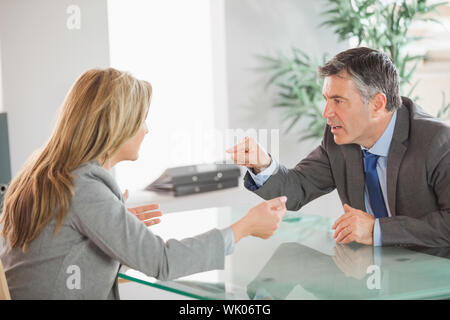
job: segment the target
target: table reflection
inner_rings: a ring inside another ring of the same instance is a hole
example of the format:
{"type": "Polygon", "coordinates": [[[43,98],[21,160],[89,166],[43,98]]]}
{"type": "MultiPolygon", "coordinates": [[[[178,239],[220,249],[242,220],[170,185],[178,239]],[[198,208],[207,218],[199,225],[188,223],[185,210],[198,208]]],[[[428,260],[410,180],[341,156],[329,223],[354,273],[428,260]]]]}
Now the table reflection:
{"type": "MultiPolygon", "coordinates": [[[[403,294],[407,295],[412,292],[421,292],[425,295],[426,289],[439,287],[439,277],[431,270],[440,266],[448,268],[450,263],[450,247],[445,248],[401,247],[374,247],[355,244],[345,245],[337,244],[334,248],[334,255],[330,256],[296,242],[281,244],[261,271],[247,286],[247,293],[250,299],[301,299],[305,298],[320,299],[356,299],[399,298],[403,294]],[[432,256],[442,257],[447,259],[438,259],[432,256]],[[303,292],[310,293],[309,298],[303,292]]],[[[450,279],[446,279],[445,283],[441,282],[442,287],[449,291],[450,279]]]]}
{"type": "MultiPolygon", "coordinates": [[[[215,270],[197,274],[172,281],[159,281],[132,269],[120,274],[122,278],[197,299],[440,299],[450,299],[450,247],[443,248],[407,247],[374,247],[353,243],[346,245],[336,244],[331,227],[334,220],[329,218],[316,215],[294,213],[286,215],[275,235],[266,240],[250,237],[241,240],[232,255],[227,256],[225,270],[215,270]]],[[[175,238],[180,239],[197,234],[191,228],[173,229],[186,220],[191,226],[209,221],[216,227],[223,228],[238,220],[245,212],[243,208],[225,207],[208,209],[169,215],[160,227],[167,228],[167,234],[175,238]]],[[[156,230],[157,225],[153,230],[162,235],[164,230],[156,230]]]]}

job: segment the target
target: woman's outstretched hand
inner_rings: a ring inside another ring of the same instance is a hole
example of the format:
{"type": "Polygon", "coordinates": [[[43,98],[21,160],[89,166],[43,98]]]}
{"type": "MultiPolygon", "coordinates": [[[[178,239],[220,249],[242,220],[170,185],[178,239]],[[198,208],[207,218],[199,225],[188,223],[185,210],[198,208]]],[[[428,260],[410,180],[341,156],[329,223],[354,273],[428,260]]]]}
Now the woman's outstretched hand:
{"type": "Polygon", "coordinates": [[[249,235],[266,239],[273,235],[273,234],[277,229],[282,218],[286,211],[286,205],[287,197],[283,196],[263,202],[249,210],[247,214],[231,226],[232,230],[233,230],[235,243],[239,241],[240,239],[249,235]]]}
{"type": "MultiPolygon", "coordinates": [[[[162,216],[162,212],[160,211],[151,211],[159,209],[159,205],[157,204],[149,204],[147,205],[130,208],[127,208],[128,211],[133,214],[147,226],[151,226],[160,223],[161,221],[158,217],[162,216]],[[152,212],[147,212],[150,211],[152,212]]],[[[127,189],[123,195],[124,199],[125,202],[128,198],[128,191],[127,189]]]]}

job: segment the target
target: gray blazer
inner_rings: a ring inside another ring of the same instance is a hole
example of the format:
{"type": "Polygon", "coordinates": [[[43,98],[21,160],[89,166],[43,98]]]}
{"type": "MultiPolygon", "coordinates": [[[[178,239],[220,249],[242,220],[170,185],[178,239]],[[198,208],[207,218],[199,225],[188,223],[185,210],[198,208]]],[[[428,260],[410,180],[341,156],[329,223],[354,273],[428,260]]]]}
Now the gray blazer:
{"type": "Polygon", "coordinates": [[[215,229],[195,237],[179,241],[171,239],[166,242],[154,234],[124,206],[122,193],[111,175],[95,161],[86,164],[75,170],[74,187],[75,192],[70,208],[59,232],[54,236],[54,222],[48,225],[24,254],[20,249],[8,247],[3,238],[0,238],[0,258],[4,265],[8,284],[13,299],[119,299],[117,281],[120,265],[124,264],[149,276],[163,280],[167,280],[195,273],[224,268],[224,239],[221,232],[215,229]],[[79,275],[79,283],[75,277],[79,275]]]}
{"type": "MultiPolygon", "coordinates": [[[[425,113],[420,107],[407,98],[402,98],[404,104],[398,111],[395,127],[387,161],[387,181],[388,203],[392,217],[379,219],[383,245],[404,245],[413,244],[433,247],[450,245],[450,126],[425,113]]],[[[357,144],[339,145],[335,143],[329,126],[327,125],[321,145],[312,152],[292,169],[287,169],[283,166],[254,192],[266,200],[283,195],[288,197],[287,206],[288,210],[299,210],[302,206],[319,197],[330,192],[336,188],[342,204],[346,203],[355,208],[366,211],[364,201],[364,189],[365,185],[361,147],[357,144]]],[[[244,178],[246,186],[251,177],[248,172],[244,178]]]]}

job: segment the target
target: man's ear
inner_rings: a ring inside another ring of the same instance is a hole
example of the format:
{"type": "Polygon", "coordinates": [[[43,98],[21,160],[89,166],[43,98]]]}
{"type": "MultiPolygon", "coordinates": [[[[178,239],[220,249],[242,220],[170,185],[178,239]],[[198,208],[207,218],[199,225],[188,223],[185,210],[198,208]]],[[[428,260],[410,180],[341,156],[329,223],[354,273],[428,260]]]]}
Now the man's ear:
{"type": "Polygon", "coordinates": [[[387,99],[385,94],[381,92],[379,92],[375,94],[372,99],[372,108],[374,115],[379,115],[384,112],[385,112],[386,104],[387,99]]]}

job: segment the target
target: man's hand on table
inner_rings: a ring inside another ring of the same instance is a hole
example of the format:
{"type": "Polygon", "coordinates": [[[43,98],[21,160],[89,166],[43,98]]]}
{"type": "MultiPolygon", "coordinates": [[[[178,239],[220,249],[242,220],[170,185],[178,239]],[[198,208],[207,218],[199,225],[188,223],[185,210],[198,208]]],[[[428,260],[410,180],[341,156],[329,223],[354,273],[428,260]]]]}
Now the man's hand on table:
{"type": "Polygon", "coordinates": [[[335,232],[333,236],[336,240],[337,243],[346,244],[354,241],[362,244],[373,245],[373,233],[375,218],[370,214],[360,210],[353,208],[346,204],[344,204],[345,213],[335,221],[332,227],[335,232]]]}

